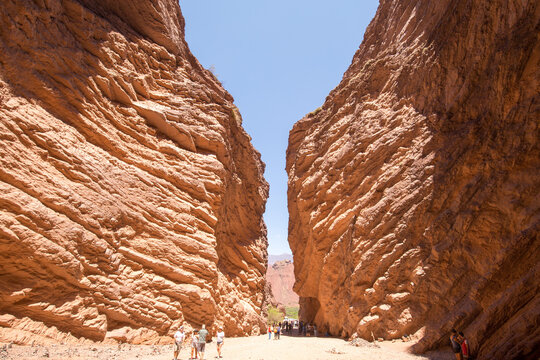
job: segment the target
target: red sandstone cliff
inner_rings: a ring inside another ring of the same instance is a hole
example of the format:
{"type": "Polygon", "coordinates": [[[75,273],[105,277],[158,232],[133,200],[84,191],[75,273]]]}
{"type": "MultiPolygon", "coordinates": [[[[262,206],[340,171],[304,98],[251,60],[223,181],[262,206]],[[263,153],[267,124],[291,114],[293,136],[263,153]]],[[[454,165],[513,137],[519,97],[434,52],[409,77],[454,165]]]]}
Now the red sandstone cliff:
{"type": "Polygon", "coordinates": [[[262,216],[269,187],[263,178],[264,166],[241,125],[241,117],[231,97],[209,71],[204,70],[190,52],[184,40],[184,22],[176,0],[107,1],[69,0],[4,1],[0,7],[0,341],[22,343],[101,341],[111,339],[134,343],[166,341],[181,321],[193,326],[223,324],[228,336],[254,334],[264,325],[262,313],[267,255],[266,231],[262,216]]]}
{"type": "Polygon", "coordinates": [[[277,303],[287,305],[298,306],[298,296],[293,290],[293,286],[295,281],[294,272],[294,266],[292,262],[287,260],[279,261],[268,267],[266,275],[266,281],[270,284],[271,292],[277,303]]]}
{"type": "Polygon", "coordinates": [[[540,208],[540,137],[539,34],[540,4],[536,1],[473,1],[381,0],[379,9],[339,86],[331,92],[322,107],[298,122],[290,133],[287,163],[289,178],[289,242],[294,255],[296,291],[300,296],[301,312],[306,320],[314,320],[321,330],[345,336],[396,338],[415,332],[421,339],[414,349],[419,352],[446,344],[451,327],[464,330],[478,359],[537,359],[540,346],[540,208]]]}

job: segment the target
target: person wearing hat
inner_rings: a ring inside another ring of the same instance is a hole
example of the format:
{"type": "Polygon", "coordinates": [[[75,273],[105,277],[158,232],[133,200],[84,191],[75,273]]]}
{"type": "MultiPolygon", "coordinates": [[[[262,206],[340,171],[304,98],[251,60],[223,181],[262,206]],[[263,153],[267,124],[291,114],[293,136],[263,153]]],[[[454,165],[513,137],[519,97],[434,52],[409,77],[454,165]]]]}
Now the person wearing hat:
{"type": "Polygon", "coordinates": [[[218,329],[217,333],[216,331],[217,346],[218,358],[222,358],[221,353],[221,349],[223,345],[225,335],[222,326],[219,326],[218,329]]]}
{"type": "Polygon", "coordinates": [[[184,326],[183,328],[183,324],[177,331],[174,335],[175,345],[174,356],[174,360],[177,360],[178,358],[179,353],[182,347],[183,343],[185,339],[184,326]]]}

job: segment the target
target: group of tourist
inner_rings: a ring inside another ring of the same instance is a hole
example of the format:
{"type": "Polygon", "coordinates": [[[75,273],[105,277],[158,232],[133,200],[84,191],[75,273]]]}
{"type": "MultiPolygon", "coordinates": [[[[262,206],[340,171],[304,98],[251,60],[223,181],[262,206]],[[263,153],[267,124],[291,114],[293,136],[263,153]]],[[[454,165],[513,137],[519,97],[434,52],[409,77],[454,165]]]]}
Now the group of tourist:
{"type": "Polygon", "coordinates": [[[272,339],[272,335],[274,336],[274,340],[278,340],[280,339],[280,335],[284,332],[288,332],[289,326],[289,324],[285,322],[279,322],[278,324],[274,323],[275,324],[268,325],[268,340],[272,339]]]}
{"type": "Polygon", "coordinates": [[[470,353],[469,344],[463,332],[458,332],[454,329],[451,330],[450,340],[452,348],[457,360],[468,360],[470,357],[470,353]]]}
{"type": "Polygon", "coordinates": [[[306,324],[302,322],[301,320],[299,324],[298,333],[299,335],[308,336],[313,336],[318,337],[317,326],[311,323],[306,324]]]}
{"type": "Polygon", "coordinates": [[[295,321],[286,319],[283,323],[282,326],[282,332],[288,334],[288,335],[292,335],[292,331],[294,327],[295,321]]]}
{"type": "MultiPolygon", "coordinates": [[[[208,332],[203,324],[200,330],[194,329],[190,336],[189,342],[191,349],[191,353],[190,360],[198,359],[200,360],[204,360],[205,347],[207,340],[211,340],[211,338],[207,339],[209,333],[208,332]]],[[[184,331],[184,326],[180,326],[179,330],[174,335],[175,346],[174,353],[174,360],[178,360],[179,354],[187,338],[187,335],[184,331]]],[[[216,338],[218,357],[222,359],[221,352],[225,336],[222,326],[219,326],[216,332],[216,338]]]]}
{"type": "Polygon", "coordinates": [[[285,320],[286,321],[268,325],[268,340],[272,339],[272,334],[275,341],[279,339],[281,334],[285,334],[292,335],[293,330],[296,325],[298,329],[297,335],[301,336],[313,336],[318,337],[317,326],[310,323],[305,325],[303,321],[285,320]]]}
{"type": "Polygon", "coordinates": [[[282,330],[281,325],[282,327],[282,323],[280,322],[281,323],[270,325],[268,325],[268,339],[270,340],[272,339],[272,335],[274,335],[274,340],[276,340],[280,339],[280,337],[282,330]]]}

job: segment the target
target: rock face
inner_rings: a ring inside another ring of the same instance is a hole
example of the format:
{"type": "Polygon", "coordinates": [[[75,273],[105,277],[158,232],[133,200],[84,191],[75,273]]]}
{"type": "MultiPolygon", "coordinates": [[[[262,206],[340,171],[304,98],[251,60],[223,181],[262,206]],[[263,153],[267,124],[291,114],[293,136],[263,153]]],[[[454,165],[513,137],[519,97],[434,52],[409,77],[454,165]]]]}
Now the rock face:
{"type": "Polygon", "coordinates": [[[540,235],[540,158],[539,35],[540,4],[536,1],[473,1],[381,0],[379,9],[339,86],[330,93],[323,106],[299,121],[290,133],[287,163],[289,178],[289,242],[293,252],[296,278],[295,290],[300,296],[301,316],[336,335],[391,339],[414,333],[421,339],[413,349],[420,352],[447,344],[451,328],[463,329],[478,359],[536,359],[540,348],[540,235]]]}
{"type": "Polygon", "coordinates": [[[114,340],[136,343],[166,342],[182,321],[191,326],[222,324],[229,336],[257,334],[264,321],[262,314],[267,256],[266,230],[262,218],[269,187],[263,178],[264,166],[241,125],[241,118],[232,98],[210,72],[204,70],[190,52],[184,40],[184,21],[176,0],[111,1],[70,0],[4,1],[0,9],[0,341],[22,343],[76,342],[114,340]]]}
{"type": "Polygon", "coordinates": [[[295,282],[294,269],[293,262],[286,260],[275,262],[272,266],[269,266],[266,275],[266,280],[270,285],[273,296],[277,302],[277,303],[285,305],[297,306],[299,298],[297,294],[293,290],[293,286],[295,282]]]}

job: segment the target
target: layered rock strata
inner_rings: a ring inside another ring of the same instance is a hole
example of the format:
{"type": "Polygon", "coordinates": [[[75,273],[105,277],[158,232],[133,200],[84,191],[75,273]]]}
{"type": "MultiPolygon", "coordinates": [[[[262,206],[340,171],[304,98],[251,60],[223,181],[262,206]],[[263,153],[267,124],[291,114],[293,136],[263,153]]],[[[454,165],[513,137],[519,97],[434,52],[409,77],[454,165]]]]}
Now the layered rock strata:
{"type": "Polygon", "coordinates": [[[264,165],[241,124],[241,117],[230,96],[211,73],[203,69],[190,52],[184,40],[184,21],[176,0],[112,1],[61,0],[4,1],[0,9],[0,341],[22,343],[113,341],[143,343],[168,341],[180,322],[192,327],[222,325],[229,336],[257,334],[264,321],[262,314],[267,256],[266,230],[262,218],[269,187],[263,178],[264,165]]]}
{"type": "Polygon", "coordinates": [[[296,281],[294,289],[300,295],[301,315],[324,331],[347,337],[396,339],[406,334],[416,334],[420,340],[413,349],[420,352],[447,344],[451,328],[463,329],[478,359],[537,359],[540,346],[540,238],[540,140],[539,34],[540,4],[535,1],[473,1],[381,0],[379,9],[339,86],[330,93],[322,107],[297,122],[291,132],[287,154],[289,221],[289,242],[294,255],[296,281]]]}

